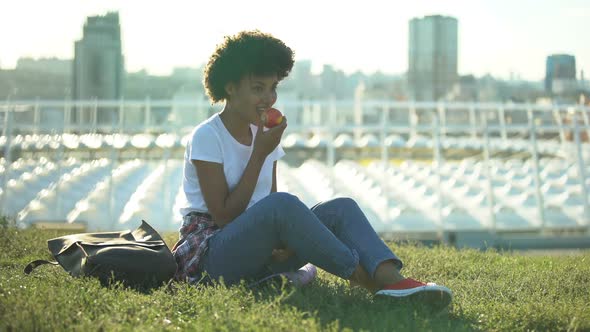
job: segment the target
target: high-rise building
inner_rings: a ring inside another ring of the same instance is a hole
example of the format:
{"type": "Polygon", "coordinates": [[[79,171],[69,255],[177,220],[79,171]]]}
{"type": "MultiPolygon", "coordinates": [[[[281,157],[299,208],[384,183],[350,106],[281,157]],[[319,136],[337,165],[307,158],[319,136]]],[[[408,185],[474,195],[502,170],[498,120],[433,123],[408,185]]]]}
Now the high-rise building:
{"type": "Polygon", "coordinates": [[[421,18],[413,18],[409,23],[409,54],[408,79],[410,98],[417,100],[438,100],[444,98],[457,80],[458,76],[458,20],[452,17],[435,15],[421,18]]]}
{"type": "MultiPolygon", "coordinates": [[[[75,55],[73,73],[73,99],[78,100],[100,99],[105,100],[115,100],[122,97],[124,72],[124,59],[122,53],[119,18],[118,12],[110,12],[103,16],[96,16],[88,17],[83,29],[83,36],[81,40],[75,42],[75,55]]],[[[101,110],[96,114],[86,114],[89,112],[72,112],[72,121],[78,123],[86,123],[94,120],[86,117],[96,117],[96,122],[101,123],[111,122],[115,111],[101,110]]]]}
{"type": "Polygon", "coordinates": [[[558,94],[574,90],[576,87],[576,64],[574,56],[565,54],[554,54],[547,57],[546,64],[545,89],[548,92],[558,94]]]}

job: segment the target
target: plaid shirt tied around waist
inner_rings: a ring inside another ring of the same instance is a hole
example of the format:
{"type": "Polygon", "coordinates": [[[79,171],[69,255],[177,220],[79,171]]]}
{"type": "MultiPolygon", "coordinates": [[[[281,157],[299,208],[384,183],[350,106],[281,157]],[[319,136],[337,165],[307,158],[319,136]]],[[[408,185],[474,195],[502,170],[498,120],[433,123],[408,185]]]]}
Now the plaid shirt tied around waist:
{"type": "Polygon", "coordinates": [[[180,229],[180,239],[173,247],[172,252],[177,264],[177,270],[175,276],[176,280],[188,281],[190,283],[196,283],[201,279],[200,262],[208,247],[208,239],[221,230],[215,225],[210,215],[205,213],[191,212],[183,217],[183,223],[180,229]]]}

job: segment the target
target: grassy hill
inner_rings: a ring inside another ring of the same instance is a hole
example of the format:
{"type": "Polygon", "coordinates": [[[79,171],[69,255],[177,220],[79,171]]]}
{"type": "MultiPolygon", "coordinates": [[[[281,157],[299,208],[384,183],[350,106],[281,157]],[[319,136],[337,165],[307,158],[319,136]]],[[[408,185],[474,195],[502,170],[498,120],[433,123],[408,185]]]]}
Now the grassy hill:
{"type": "MultiPolygon", "coordinates": [[[[104,288],[96,280],[71,278],[61,267],[43,266],[27,277],[22,272],[25,265],[35,259],[51,259],[46,246],[46,240],[64,234],[58,231],[22,230],[0,225],[0,331],[60,330],[153,330],[162,331],[193,330],[197,331],[216,330],[228,331],[243,330],[287,331],[344,330],[390,331],[395,330],[493,330],[590,330],[590,252],[566,256],[523,256],[507,252],[462,250],[446,247],[429,248],[413,244],[389,244],[405,262],[404,275],[445,285],[454,291],[454,303],[447,313],[432,317],[402,302],[377,300],[361,289],[348,287],[348,283],[322,271],[311,286],[299,289],[288,287],[250,290],[244,286],[228,287],[220,286],[200,287],[178,284],[172,292],[163,287],[147,294],[118,287],[104,288]]],[[[167,243],[172,246],[177,234],[166,234],[167,243]]]]}

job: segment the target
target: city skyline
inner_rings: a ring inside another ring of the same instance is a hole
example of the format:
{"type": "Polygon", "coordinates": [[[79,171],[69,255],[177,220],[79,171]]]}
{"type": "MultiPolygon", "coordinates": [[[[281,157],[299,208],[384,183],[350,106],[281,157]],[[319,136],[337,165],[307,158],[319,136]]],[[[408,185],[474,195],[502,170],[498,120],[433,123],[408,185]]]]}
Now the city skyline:
{"type": "Polygon", "coordinates": [[[507,79],[513,72],[515,77],[536,81],[543,80],[546,56],[560,52],[576,56],[578,70],[590,71],[590,45],[584,43],[582,33],[590,30],[590,5],[578,0],[536,2],[527,0],[511,3],[507,0],[470,2],[461,0],[445,1],[444,5],[431,0],[426,0],[402,7],[382,1],[365,1],[362,7],[349,4],[303,1],[289,8],[286,15],[277,15],[276,2],[266,1],[224,3],[224,7],[211,3],[194,4],[186,1],[170,1],[166,5],[140,2],[90,1],[70,2],[61,0],[49,3],[29,0],[2,6],[0,13],[0,44],[7,45],[0,54],[0,69],[14,68],[19,57],[39,58],[52,57],[73,59],[74,41],[80,39],[84,22],[88,16],[103,15],[110,11],[116,11],[120,14],[123,52],[127,70],[132,72],[144,69],[153,74],[167,75],[176,67],[197,67],[205,62],[217,43],[226,35],[245,29],[258,29],[269,32],[282,39],[295,50],[297,60],[310,59],[315,73],[319,72],[324,64],[329,64],[348,73],[359,71],[369,74],[379,71],[389,74],[404,74],[408,68],[408,25],[411,18],[434,14],[447,15],[457,18],[459,28],[459,74],[491,75],[507,79]],[[223,9],[223,15],[214,13],[223,9]]]}

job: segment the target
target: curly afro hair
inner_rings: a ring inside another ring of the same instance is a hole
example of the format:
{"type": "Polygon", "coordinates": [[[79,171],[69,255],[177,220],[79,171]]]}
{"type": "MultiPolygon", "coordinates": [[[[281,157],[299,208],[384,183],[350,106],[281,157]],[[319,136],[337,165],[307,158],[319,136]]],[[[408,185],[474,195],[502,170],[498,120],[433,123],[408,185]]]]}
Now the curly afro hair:
{"type": "Polygon", "coordinates": [[[232,82],[237,83],[244,77],[248,75],[265,76],[277,74],[279,81],[289,75],[294,63],[294,52],[285,43],[269,34],[256,30],[252,31],[244,31],[232,36],[226,36],[223,43],[217,46],[214,52],[210,57],[204,71],[204,84],[207,95],[213,103],[226,100],[228,96],[225,90],[226,84],[232,82]]]}

